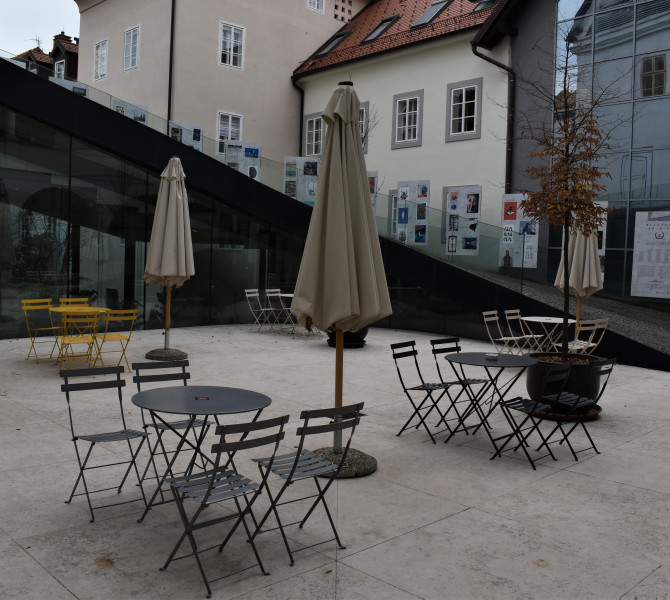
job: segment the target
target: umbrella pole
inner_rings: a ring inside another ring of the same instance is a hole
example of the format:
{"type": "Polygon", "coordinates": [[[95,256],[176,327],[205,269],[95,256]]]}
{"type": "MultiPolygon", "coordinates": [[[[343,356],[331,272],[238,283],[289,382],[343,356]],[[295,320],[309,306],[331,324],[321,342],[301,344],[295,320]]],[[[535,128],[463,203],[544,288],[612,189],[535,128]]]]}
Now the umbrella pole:
{"type": "Polygon", "coordinates": [[[166,296],[165,319],[165,340],[164,349],[167,350],[169,349],[170,318],[171,306],[171,286],[166,286],[166,296]]]}
{"type": "MultiPolygon", "coordinates": [[[[336,328],[335,330],[336,336],[336,354],[335,377],[335,407],[338,408],[342,406],[343,388],[343,361],[344,339],[344,332],[336,328]]],[[[342,432],[337,430],[334,434],[333,450],[335,454],[342,454],[342,432]]]]}
{"type": "Polygon", "coordinates": [[[581,312],[581,297],[577,296],[576,309],[576,332],[579,331],[581,312]]]}

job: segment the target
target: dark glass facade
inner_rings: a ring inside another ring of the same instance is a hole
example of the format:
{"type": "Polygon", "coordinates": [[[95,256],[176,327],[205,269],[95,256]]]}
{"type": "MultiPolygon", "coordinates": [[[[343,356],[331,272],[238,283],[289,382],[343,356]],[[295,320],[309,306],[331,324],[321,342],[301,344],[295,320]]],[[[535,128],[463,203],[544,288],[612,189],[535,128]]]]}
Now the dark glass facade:
{"type": "MultiPolygon", "coordinates": [[[[0,104],[0,338],[25,337],[25,323],[20,300],[26,298],[59,298],[67,296],[88,296],[92,304],[112,308],[139,308],[139,328],[161,328],[164,324],[164,291],[160,286],[143,284],[145,257],[161,173],[146,169],[88,142],[54,128],[0,104]]],[[[243,289],[274,287],[293,288],[305,239],[226,205],[221,199],[189,186],[187,179],[196,275],[173,292],[171,315],[173,327],[246,322],[250,316],[243,289]]]]}
{"type": "MultiPolygon", "coordinates": [[[[567,59],[575,84],[576,100],[597,101],[596,111],[602,131],[607,135],[609,148],[605,151],[600,166],[610,175],[601,181],[607,187],[600,196],[610,211],[607,218],[604,290],[610,296],[650,301],[666,308],[670,300],[670,262],[670,252],[666,245],[650,258],[642,254],[644,237],[636,235],[636,219],[670,225],[670,128],[666,125],[670,114],[670,84],[667,71],[670,58],[670,0],[559,0],[556,61],[565,53],[567,39],[569,51],[567,59]]],[[[550,242],[551,262],[557,265],[560,248],[550,242]]]]}

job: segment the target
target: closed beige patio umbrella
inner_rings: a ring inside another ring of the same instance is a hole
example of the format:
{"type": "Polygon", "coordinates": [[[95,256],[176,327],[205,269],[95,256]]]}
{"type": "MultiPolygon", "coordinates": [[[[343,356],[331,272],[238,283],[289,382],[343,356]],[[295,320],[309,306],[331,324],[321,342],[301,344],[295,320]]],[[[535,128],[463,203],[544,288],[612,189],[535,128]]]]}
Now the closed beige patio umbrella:
{"type": "Polygon", "coordinates": [[[342,393],[344,332],[355,332],[392,313],[370,193],[359,125],[360,102],[350,82],[342,82],[335,91],[321,116],[328,126],[321,161],[317,194],[292,302],[291,309],[301,323],[309,329],[313,323],[323,330],[335,330],[336,336],[335,407],[342,406],[342,393]]]}
{"type": "MultiPolygon", "coordinates": [[[[595,232],[587,237],[579,231],[571,232],[568,248],[568,265],[569,273],[568,282],[570,295],[575,296],[577,300],[576,319],[576,326],[579,327],[581,312],[581,300],[590,296],[603,288],[600,260],[598,253],[598,241],[595,232]]],[[[564,269],[562,256],[554,286],[559,289],[564,290],[564,269]]]]}
{"type": "Polygon", "coordinates": [[[179,157],[172,157],[162,173],[147,256],[144,277],[146,283],[158,283],[166,288],[165,321],[165,337],[164,348],[151,351],[145,356],[150,359],[165,360],[187,357],[186,353],[169,347],[171,296],[171,287],[179,287],[195,274],[187,193],[184,182],[185,176],[179,157]]]}

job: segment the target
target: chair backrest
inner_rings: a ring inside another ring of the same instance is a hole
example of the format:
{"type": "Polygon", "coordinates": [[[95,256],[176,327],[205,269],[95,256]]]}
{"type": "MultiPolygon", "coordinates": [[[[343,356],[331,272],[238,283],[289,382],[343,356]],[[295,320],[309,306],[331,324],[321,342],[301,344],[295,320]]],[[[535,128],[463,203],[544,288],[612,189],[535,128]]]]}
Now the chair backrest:
{"type": "Polygon", "coordinates": [[[251,312],[255,315],[263,311],[264,307],[261,299],[260,294],[258,289],[245,289],[245,293],[251,312]]]}
{"type": "Polygon", "coordinates": [[[274,289],[266,289],[265,291],[268,304],[268,307],[276,311],[282,311],[286,309],[286,308],[281,297],[281,291],[278,287],[274,289]]]}
{"type": "MultiPolygon", "coordinates": [[[[124,370],[123,366],[102,367],[59,371],[64,382],[61,386],[61,391],[65,392],[71,429],[73,437],[78,437],[75,425],[75,417],[73,416],[72,395],[80,397],[79,392],[87,392],[96,391],[96,393],[86,394],[86,405],[89,410],[91,401],[96,401],[107,396],[99,390],[117,390],[119,413],[115,418],[119,418],[123,429],[127,429],[123,407],[123,400],[121,388],[125,386],[125,380],[120,377],[124,370]],[[78,378],[88,378],[82,381],[78,378]]],[[[115,429],[116,425],[108,428],[115,429]]]]}
{"type": "Polygon", "coordinates": [[[495,342],[504,336],[500,324],[498,312],[496,309],[491,311],[483,311],[482,313],[484,321],[490,341],[497,347],[499,345],[495,342]]]}
{"type": "Polygon", "coordinates": [[[68,306],[72,305],[87,306],[89,305],[89,298],[81,297],[74,297],[70,298],[60,298],[58,303],[62,306],[68,306]]]}
{"type": "Polygon", "coordinates": [[[66,314],[62,315],[62,325],[65,336],[91,336],[98,331],[100,320],[100,313],[80,313],[66,314]]]}
{"type": "Polygon", "coordinates": [[[138,313],[137,309],[122,309],[118,310],[110,310],[102,316],[105,323],[105,333],[115,330],[132,332],[138,313]]]}
{"type": "Polygon", "coordinates": [[[133,383],[136,383],[138,391],[142,391],[142,384],[161,382],[183,381],[185,387],[191,375],[186,369],[189,365],[189,360],[175,360],[173,361],[156,361],[136,363],[132,363],[132,370],[136,373],[133,377],[133,383]]]}
{"type": "Polygon", "coordinates": [[[585,384],[585,389],[598,389],[597,396],[593,400],[598,403],[603,394],[608,382],[614,366],[616,363],[616,359],[603,359],[591,363],[588,368],[587,378],[588,380],[585,384]]]}
{"type": "Polygon", "coordinates": [[[524,335],[525,333],[523,326],[522,326],[520,309],[505,309],[504,313],[510,335],[513,336],[524,335]]]}
{"type": "Polygon", "coordinates": [[[22,299],[21,302],[26,319],[27,327],[29,332],[36,327],[49,325],[53,325],[50,309],[52,308],[52,298],[42,298],[40,299],[22,299]]]}
{"type": "Polygon", "coordinates": [[[552,363],[547,363],[542,365],[543,369],[540,379],[540,393],[536,400],[537,402],[543,401],[560,402],[565,389],[572,366],[572,363],[557,362],[552,363]]]}
{"type": "MultiPolygon", "coordinates": [[[[339,432],[343,434],[348,430],[347,441],[343,444],[341,458],[336,474],[344,466],[354,432],[360,421],[361,413],[364,403],[357,403],[344,406],[302,411],[300,417],[303,422],[296,432],[299,437],[296,453],[296,459],[288,477],[290,479],[295,475],[304,475],[304,473],[296,473],[300,455],[309,436],[339,432]]],[[[310,469],[309,476],[315,476],[319,474],[310,469]]]]}
{"type": "Polygon", "coordinates": [[[402,373],[399,361],[410,362],[406,359],[412,358],[418,379],[421,385],[425,384],[418,361],[418,353],[415,340],[391,344],[392,353],[393,357],[401,384],[406,393],[409,388],[414,387],[415,383],[409,378],[408,368],[405,368],[405,378],[402,373]]]}
{"type": "Polygon", "coordinates": [[[432,353],[434,357],[437,370],[440,381],[444,383],[445,381],[441,372],[440,361],[438,360],[442,355],[450,353],[457,353],[461,351],[461,348],[459,342],[461,338],[452,336],[451,337],[429,340],[432,347],[432,353]]]}

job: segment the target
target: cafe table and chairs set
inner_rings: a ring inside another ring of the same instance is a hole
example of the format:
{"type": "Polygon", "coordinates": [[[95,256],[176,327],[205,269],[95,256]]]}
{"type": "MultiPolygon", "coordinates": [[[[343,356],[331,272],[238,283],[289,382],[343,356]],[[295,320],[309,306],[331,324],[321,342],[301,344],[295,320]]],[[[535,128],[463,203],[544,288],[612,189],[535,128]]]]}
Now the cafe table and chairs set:
{"type": "Polygon", "coordinates": [[[98,365],[103,366],[114,364],[119,365],[124,361],[129,370],[130,366],[126,353],[132,334],[138,311],[134,309],[111,309],[104,307],[90,306],[88,297],[78,297],[76,298],[59,298],[59,305],[54,305],[52,298],[26,299],[21,301],[26,320],[26,325],[30,343],[27,359],[34,355],[36,362],[49,358],[71,370],[74,366],[94,367],[98,365]],[[38,353],[37,348],[45,346],[49,349],[49,353],[38,353]],[[108,357],[112,354],[116,355],[113,360],[108,357]]]}
{"type": "Polygon", "coordinates": [[[290,415],[263,418],[262,412],[271,405],[271,397],[254,390],[213,385],[191,385],[188,360],[167,362],[133,363],[133,382],[138,386],[130,401],[141,410],[142,418],[133,426],[123,400],[123,365],[61,370],[62,388],[67,403],[72,439],[79,469],[67,503],[80,496],[86,497],[91,523],[100,510],[126,503],[139,503],[142,512],[135,512],[135,519],[144,526],[166,527],[164,515],[151,516],[156,510],[179,516],[180,528],[175,530],[174,547],[164,549],[165,560],[160,570],[166,570],[174,560],[193,559],[210,598],[212,582],[257,566],[264,575],[268,573],[261,559],[263,532],[279,530],[291,565],[298,551],[330,541],[344,548],[326,500],[327,491],[345,464],[353,434],[360,422],[362,403],[335,408],[302,411],[294,440],[289,438],[290,415]],[[333,536],[300,546],[290,541],[284,530],[293,525],[305,526],[308,521],[325,517],[333,536]],[[343,446],[341,463],[334,463],[307,449],[319,439],[331,440],[335,431],[342,432],[343,446]],[[201,559],[201,554],[216,549],[220,552],[234,543],[216,574],[201,559]],[[284,505],[304,502],[305,513],[299,521],[289,522],[284,505]],[[284,492],[296,483],[296,489],[311,488],[303,497],[286,499],[284,492]],[[238,568],[247,553],[252,564],[238,568]],[[97,446],[112,448],[113,452],[98,452],[97,446]],[[97,416],[96,427],[91,426],[91,412],[97,416]],[[212,547],[211,533],[221,536],[212,547]],[[213,526],[207,543],[204,530],[213,526]],[[261,511],[256,500],[266,497],[261,511]],[[282,442],[292,450],[279,452],[282,442]],[[254,463],[258,471],[249,472],[254,463]]]}
{"type": "MultiPolygon", "coordinates": [[[[594,409],[598,406],[615,363],[614,359],[593,359],[584,369],[583,383],[575,390],[567,385],[573,364],[560,362],[538,365],[541,370],[539,392],[531,397],[526,393],[520,394],[517,385],[528,368],[537,364],[537,360],[528,354],[508,351],[510,346],[498,345],[499,352],[462,352],[458,337],[431,340],[432,352],[437,368],[433,370],[435,377],[428,378],[422,370],[415,341],[391,344],[391,349],[402,389],[410,404],[410,415],[396,435],[412,430],[422,429],[434,444],[438,435],[444,434],[444,444],[458,435],[475,435],[482,430],[492,448],[491,461],[509,451],[523,457],[536,469],[536,462],[546,457],[557,460],[554,450],[557,445],[567,447],[575,461],[579,452],[598,449],[588,428],[594,409]],[[576,449],[575,445],[578,432],[586,441],[585,447],[576,449]],[[454,377],[445,376],[446,363],[454,377]],[[442,369],[438,358],[444,362],[442,369]]],[[[522,344],[537,344],[541,339],[526,337],[522,344]]]]}

